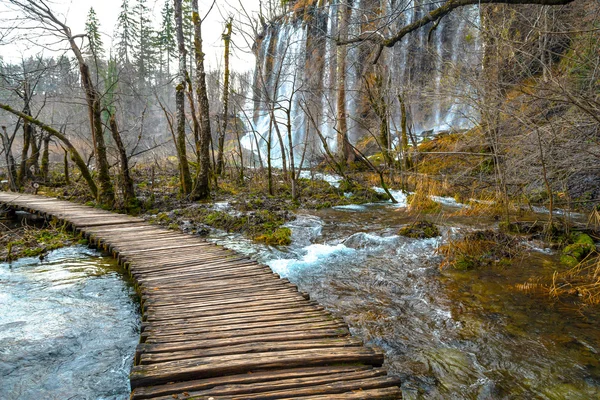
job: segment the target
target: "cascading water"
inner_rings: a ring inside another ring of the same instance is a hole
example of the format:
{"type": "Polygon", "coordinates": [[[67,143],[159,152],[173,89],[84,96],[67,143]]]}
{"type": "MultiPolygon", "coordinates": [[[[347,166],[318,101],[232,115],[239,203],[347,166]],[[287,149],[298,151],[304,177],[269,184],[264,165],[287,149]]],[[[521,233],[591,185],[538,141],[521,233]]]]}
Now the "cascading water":
{"type": "MultiPolygon", "coordinates": [[[[323,147],[316,130],[323,136],[332,151],[336,151],[337,141],[336,120],[337,79],[336,46],[335,39],[338,34],[340,14],[337,2],[330,2],[301,17],[292,13],[274,22],[267,28],[263,38],[256,43],[257,71],[254,84],[255,94],[253,101],[248,103],[246,114],[253,115],[252,128],[242,141],[245,148],[266,159],[269,142],[273,166],[282,166],[281,150],[289,147],[287,135],[287,113],[290,113],[293,146],[296,160],[306,153],[306,162],[323,155],[323,147]],[[281,143],[276,128],[280,131],[281,143]]],[[[446,130],[459,130],[469,128],[478,117],[469,103],[474,98],[470,84],[463,76],[473,76],[480,66],[479,16],[477,8],[465,8],[449,15],[433,29],[429,25],[408,35],[392,49],[386,49],[380,60],[385,79],[393,88],[383,94],[388,105],[390,116],[389,120],[392,142],[398,134],[401,116],[397,97],[401,95],[407,103],[411,131],[416,134],[446,130]]],[[[349,140],[355,144],[378,130],[379,120],[373,113],[365,88],[365,74],[373,44],[367,43],[347,46],[346,65],[346,109],[349,140]]],[[[371,20],[382,19],[389,28],[381,34],[389,35],[404,26],[426,15],[436,5],[418,0],[390,1],[380,8],[374,2],[355,0],[349,3],[351,8],[348,26],[349,39],[373,29],[371,20]]]]}

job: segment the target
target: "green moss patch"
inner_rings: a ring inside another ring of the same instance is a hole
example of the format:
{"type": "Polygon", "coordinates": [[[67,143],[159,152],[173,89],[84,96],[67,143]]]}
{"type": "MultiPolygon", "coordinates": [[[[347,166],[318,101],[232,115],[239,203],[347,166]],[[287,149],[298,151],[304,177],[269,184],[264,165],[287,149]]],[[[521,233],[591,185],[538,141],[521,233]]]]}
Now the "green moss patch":
{"type": "Polygon", "coordinates": [[[425,239],[440,236],[440,232],[437,226],[430,222],[426,221],[417,221],[414,223],[401,228],[398,233],[399,235],[411,238],[420,239],[425,239]]]}

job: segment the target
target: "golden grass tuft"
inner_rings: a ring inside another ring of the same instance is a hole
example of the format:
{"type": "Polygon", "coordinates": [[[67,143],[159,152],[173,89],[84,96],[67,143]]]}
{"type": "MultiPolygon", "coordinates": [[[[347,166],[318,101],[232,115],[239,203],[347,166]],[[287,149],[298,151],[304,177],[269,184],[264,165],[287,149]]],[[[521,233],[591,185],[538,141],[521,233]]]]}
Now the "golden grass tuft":
{"type": "Polygon", "coordinates": [[[450,239],[444,244],[438,247],[437,252],[443,256],[443,260],[440,266],[441,270],[448,267],[458,270],[469,270],[484,266],[499,265],[509,265],[512,259],[516,257],[522,253],[523,248],[516,239],[501,232],[489,230],[471,232],[459,239],[450,239]]]}
{"type": "Polygon", "coordinates": [[[566,271],[562,272],[555,271],[551,284],[548,289],[548,294],[552,297],[558,297],[572,295],[578,295],[584,303],[594,305],[600,304],[600,258],[598,252],[594,252],[576,266],[566,271]]]}

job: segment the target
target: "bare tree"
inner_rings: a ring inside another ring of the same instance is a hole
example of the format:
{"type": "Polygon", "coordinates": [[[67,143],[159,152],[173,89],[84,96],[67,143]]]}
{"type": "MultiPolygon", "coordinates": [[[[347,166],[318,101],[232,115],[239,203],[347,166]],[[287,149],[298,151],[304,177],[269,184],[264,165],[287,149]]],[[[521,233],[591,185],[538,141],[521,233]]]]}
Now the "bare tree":
{"type": "Polygon", "coordinates": [[[98,199],[103,205],[112,206],[114,202],[114,190],[110,178],[109,167],[103,133],[101,114],[102,107],[100,94],[93,82],[88,64],[85,60],[76,40],[86,35],[73,35],[70,28],[57,18],[45,0],[30,0],[26,1],[16,0],[9,0],[11,4],[18,6],[31,20],[38,21],[41,27],[67,41],[78,62],[81,77],[81,81],[86,97],[92,138],[94,145],[94,151],[99,184],[98,199]]]}

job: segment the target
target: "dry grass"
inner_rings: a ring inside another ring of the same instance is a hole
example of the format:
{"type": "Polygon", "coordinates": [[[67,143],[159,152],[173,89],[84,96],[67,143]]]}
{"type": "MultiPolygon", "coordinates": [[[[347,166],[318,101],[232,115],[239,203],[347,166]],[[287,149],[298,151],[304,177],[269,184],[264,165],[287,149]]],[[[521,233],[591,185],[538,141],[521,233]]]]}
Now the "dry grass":
{"type": "Polygon", "coordinates": [[[548,288],[548,294],[552,297],[559,297],[567,295],[578,295],[584,303],[596,305],[600,304],[600,258],[597,252],[594,252],[576,266],[565,272],[555,272],[553,276],[551,285],[548,288]]]}
{"type": "Polygon", "coordinates": [[[449,267],[458,270],[468,270],[477,268],[482,266],[501,265],[509,265],[512,259],[518,256],[522,253],[523,247],[519,244],[518,240],[501,232],[490,230],[479,231],[471,232],[459,239],[449,239],[448,242],[438,247],[437,252],[444,257],[440,267],[442,269],[449,267]]]}
{"type": "Polygon", "coordinates": [[[593,229],[597,231],[600,230],[600,210],[598,209],[594,209],[590,214],[588,218],[587,227],[593,229]]]}

